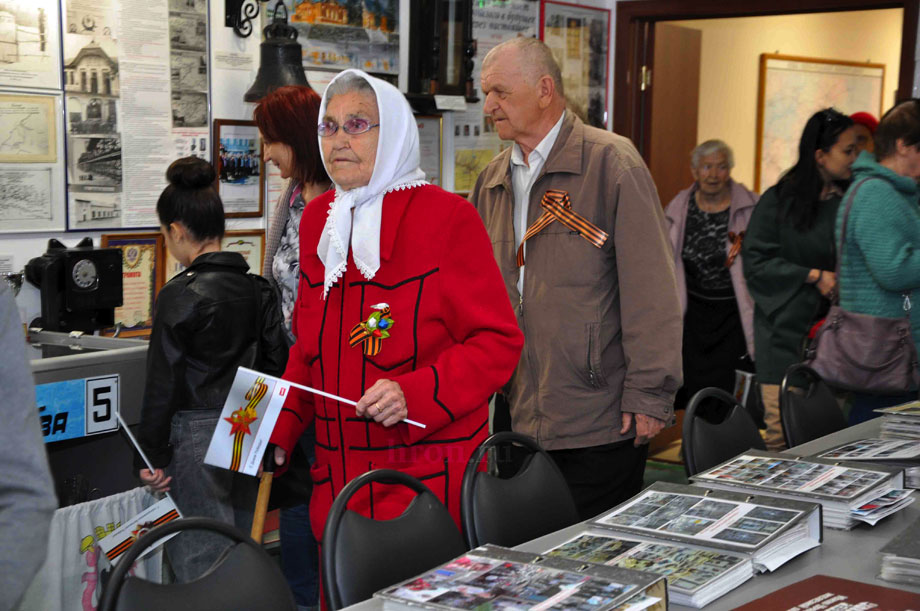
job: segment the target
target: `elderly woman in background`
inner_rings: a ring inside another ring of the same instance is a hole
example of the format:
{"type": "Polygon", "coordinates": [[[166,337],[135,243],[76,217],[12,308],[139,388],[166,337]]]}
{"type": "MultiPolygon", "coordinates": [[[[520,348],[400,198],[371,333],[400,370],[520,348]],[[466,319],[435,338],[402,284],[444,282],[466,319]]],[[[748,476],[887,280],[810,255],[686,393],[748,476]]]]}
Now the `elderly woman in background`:
{"type": "MultiPolygon", "coordinates": [[[[691,154],[691,171],[695,181],[691,187],[682,191],[670,202],[665,211],[673,253],[680,298],[684,313],[683,358],[684,385],[678,393],[675,407],[681,409],[697,391],[707,387],[717,387],[732,392],[735,382],[735,370],[753,371],[753,302],[744,280],[740,252],[746,229],[758,196],[730,178],[734,160],[731,148],[720,140],[709,140],[697,146],[691,154]]],[[[719,420],[723,414],[703,412],[708,419],[719,420]]]]}
{"type": "MultiPolygon", "coordinates": [[[[914,99],[895,106],[884,115],[874,135],[875,143],[874,153],[863,151],[853,165],[853,184],[844,199],[853,196],[840,264],[839,293],[841,306],[848,311],[893,318],[909,316],[914,344],[920,348],[920,308],[912,307],[906,312],[909,302],[920,300],[920,205],[917,182],[920,178],[920,101],[914,99]]],[[[876,416],[872,410],[916,399],[916,389],[905,389],[905,394],[894,396],[877,396],[854,392],[849,418],[852,425],[876,416]]],[[[837,217],[836,234],[839,244],[845,210],[842,205],[837,217]]]]}
{"type": "MultiPolygon", "coordinates": [[[[373,468],[395,468],[422,479],[446,505],[459,525],[460,484],[467,459],[488,433],[487,399],[511,377],[524,342],[492,253],[491,243],[475,209],[464,199],[427,183],[419,166],[418,134],[410,107],[396,87],[356,70],[346,70],[332,79],[324,95],[318,129],[323,160],[336,189],[308,203],[301,224],[300,283],[293,328],[297,340],[291,351],[284,378],[357,401],[357,408],[303,392],[292,392],[272,434],[276,463],[281,464],[307,424],[316,421],[316,460],[312,470],[311,522],[315,534],[320,538],[332,500],[351,479],[373,468]],[[425,424],[426,429],[407,425],[405,417],[425,424]]],[[[351,508],[378,520],[399,515],[413,496],[398,487],[364,489],[352,501],[351,508]]]]}
{"type": "MultiPolygon", "coordinates": [[[[299,227],[305,204],[332,187],[323,164],[316,134],[321,97],[308,86],[285,86],[272,91],[260,100],[252,115],[262,137],[264,160],[275,164],[288,184],[277,202],[267,236],[262,273],[278,290],[285,331],[290,344],[294,343],[291,321],[299,283],[299,227]]],[[[317,546],[308,523],[309,514],[308,461],[314,457],[315,437],[313,427],[309,427],[297,442],[304,455],[298,462],[303,478],[294,478],[294,482],[306,481],[306,485],[290,484],[288,497],[281,508],[279,530],[282,568],[300,610],[308,609],[318,604],[318,561],[317,546]]],[[[274,498],[283,490],[276,486],[274,498]]]]}
{"type": "Polygon", "coordinates": [[[760,383],[767,427],[765,441],[768,449],[779,450],[785,447],[779,411],[779,386],[789,366],[802,360],[808,333],[812,326],[825,315],[829,307],[829,298],[837,286],[834,272],[836,259],[833,230],[837,211],[843,192],[850,182],[852,165],[856,156],[856,136],[852,119],[831,108],[816,112],[807,122],[800,140],[798,162],[760,198],[749,223],[742,250],[745,279],[755,303],[754,328],[757,376],[760,383]]]}

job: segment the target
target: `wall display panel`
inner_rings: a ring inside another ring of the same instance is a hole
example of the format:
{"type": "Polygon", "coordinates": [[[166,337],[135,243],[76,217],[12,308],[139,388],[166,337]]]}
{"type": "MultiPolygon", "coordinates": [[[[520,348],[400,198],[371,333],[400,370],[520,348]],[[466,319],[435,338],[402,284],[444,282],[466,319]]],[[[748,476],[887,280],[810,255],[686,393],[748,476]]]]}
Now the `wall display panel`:
{"type": "Polygon", "coordinates": [[[426,180],[441,187],[442,183],[443,131],[443,118],[439,115],[415,115],[419,134],[420,166],[426,175],[426,180]]]}
{"type": "Polygon", "coordinates": [[[196,0],[64,0],[63,66],[66,119],[68,230],[157,227],[156,201],[165,184],[165,172],[171,161],[190,154],[210,159],[208,38],[207,3],[196,0]]]}
{"type": "Polygon", "coordinates": [[[33,89],[61,89],[59,0],[0,0],[0,87],[19,87],[33,89]]]}
{"type": "Polygon", "coordinates": [[[607,105],[607,91],[609,56],[610,10],[601,9],[550,0],[543,0],[541,7],[541,39],[550,47],[562,73],[565,92],[570,105],[587,124],[604,129],[608,128],[607,105]]]}
{"type": "Polygon", "coordinates": [[[487,0],[475,2],[473,8],[473,38],[478,42],[472,79],[481,101],[475,103],[466,103],[466,111],[454,112],[454,191],[467,194],[473,187],[480,173],[493,158],[511,143],[501,141],[490,118],[483,113],[483,96],[480,90],[481,61],[493,47],[502,42],[520,36],[533,37],[537,35],[538,4],[527,0],[487,0]]]}
{"type": "Polygon", "coordinates": [[[823,108],[832,107],[847,115],[860,111],[868,112],[877,117],[881,116],[884,87],[885,65],[768,54],[762,54],[760,68],[754,191],[761,192],[774,185],[782,174],[794,165],[802,132],[809,117],[823,108]]]}
{"type": "Polygon", "coordinates": [[[284,0],[290,12],[289,22],[299,33],[298,39],[303,47],[304,68],[331,68],[339,70],[357,68],[368,72],[398,75],[399,41],[398,26],[399,0],[324,0],[284,0]]]}
{"type": "Polygon", "coordinates": [[[61,94],[0,90],[0,233],[15,232],[64,230],[65,226],[64,161],[63,139],[58,136],[63,132],[63,107],[61,94]]]}

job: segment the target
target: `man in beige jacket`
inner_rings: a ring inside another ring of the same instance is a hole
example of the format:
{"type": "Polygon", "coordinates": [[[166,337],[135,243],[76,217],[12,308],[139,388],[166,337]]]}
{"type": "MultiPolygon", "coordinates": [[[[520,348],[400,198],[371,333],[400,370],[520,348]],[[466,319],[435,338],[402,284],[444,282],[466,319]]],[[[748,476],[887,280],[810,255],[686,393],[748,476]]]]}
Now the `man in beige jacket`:
{"type": "Polygon", "coordinates": [[[628,139],[585,125],[567,110],[560,71],[548,48],[539,40],[520,38],[496,46],[484,59],[481,78],[485,113],[491,116],[500,137],[515,144],[496,157],[480,175],[470,199],[477,208],[492,239],[494,253],[526,339],[519,365],[505,390],[513,430],[533,437],[551,454],[567,480],[583,519],[614,506],[641,490],[649,440],[673,419],[673,398],[681,383],[681,313],[663,213],[649,171],[628,139]]]}

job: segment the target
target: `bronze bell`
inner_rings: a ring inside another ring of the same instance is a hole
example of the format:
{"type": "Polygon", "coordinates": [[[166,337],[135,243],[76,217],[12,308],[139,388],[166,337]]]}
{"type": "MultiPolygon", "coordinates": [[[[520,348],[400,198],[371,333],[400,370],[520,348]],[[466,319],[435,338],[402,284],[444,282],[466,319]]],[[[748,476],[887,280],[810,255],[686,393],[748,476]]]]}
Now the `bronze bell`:
{"type": "Polygon", "coordinates": [[[260,65],[255,82],[245,94],[243,99],[247,102],[257,102],[274,89],[289,85],[309,86],[302,64],[302,47],[297,41],[298,31],[287,23],[287,9],[280,1],[274,11],[274,19],[263,31],[265,38],[260,47],[260,65]],[[283,8],[283,16],[279,17],[279,12],[283,8]]]}

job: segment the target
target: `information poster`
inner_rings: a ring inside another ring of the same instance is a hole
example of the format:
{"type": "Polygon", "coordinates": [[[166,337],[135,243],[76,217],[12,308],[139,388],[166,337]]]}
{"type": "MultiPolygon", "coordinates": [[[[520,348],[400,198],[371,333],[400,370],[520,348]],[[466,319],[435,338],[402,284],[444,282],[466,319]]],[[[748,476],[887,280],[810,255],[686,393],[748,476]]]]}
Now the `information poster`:
{"type": "Polygon", "coordinates": [[[9,91],[0,91],[0,232],[63,230],[65,228],[63,142],[58,136],[63,130],[62,97],[52,92],[9,91]]]}
{"type": "Polygon", "coordinates": [[[484,116],[483,109],[484,98],[480,89],[481,64],[488,52],[497,44],[516,37],[535,37],[537,33],[538,3],[525,0],[489,1],[475,3],[473,9],[473,38],[477,40],[477,51],[472,78],[481,101],[467,104],[466,112],[454,112],[454,191],[465,194],[472,190],[480,173],[495,155],[511,144],[500,141],[490,117],[484,116]]]}
{"type": "Polygon", "coordinates": [[[0,0],[0,87],[19,87],[33,89],[52,89],[59,90],[61,86],[59,17],[58,0],[0,0]]]}
{"type": "Polygon", "coordinates": [[[165,169],[178,155],[195,154],[208,158],[209,127],[208,106],[207,19],[206,2],[198,0],[64,0],[65,33],[63,42],[69,229],[108,229],[157,226],[155,203],[165,184],[165,169]]]}

